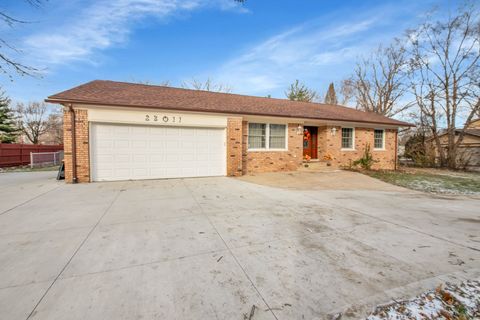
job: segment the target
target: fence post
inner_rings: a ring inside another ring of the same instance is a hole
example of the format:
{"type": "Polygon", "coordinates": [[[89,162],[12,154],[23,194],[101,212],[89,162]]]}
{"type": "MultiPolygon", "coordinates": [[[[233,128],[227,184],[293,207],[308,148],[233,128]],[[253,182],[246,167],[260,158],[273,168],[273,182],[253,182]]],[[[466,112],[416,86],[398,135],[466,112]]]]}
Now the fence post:
{"type": "Polygon", "coordinates": [[[23,144],[21,144],[20,147],[20,164],[21,162],[20,166],[24,165],[23,164],[23,144]]]}
{"type": "Polygon", "coordinates": [[[54,157],[54,165],[56,165],[57,164],[56,159],[56,152],[53,153],[54,157]]]}
{"type": "Polygon", "coordinates": [[[30,152],[30,164],[32,170],[33,168],[33,159],[32,152],[30,152]]]}

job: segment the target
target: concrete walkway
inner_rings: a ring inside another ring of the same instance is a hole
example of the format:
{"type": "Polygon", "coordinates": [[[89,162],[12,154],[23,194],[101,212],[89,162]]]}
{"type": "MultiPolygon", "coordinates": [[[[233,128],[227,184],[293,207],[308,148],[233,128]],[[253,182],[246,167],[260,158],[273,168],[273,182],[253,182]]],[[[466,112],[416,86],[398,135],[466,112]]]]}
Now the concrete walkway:
{"type": "Polygon", "coordinates": [[[298,171],[285,173],[281,172],[265,173],[254,175],[241,176],[240,180],[262,185],[276,187],[280,187],[284,189],[299,190],[361,190],[390,191],[408,191],[405,189],[356,172],[330,168],[324,168],[317,171],[298,171]]]}
{"type": "Polygon", "coordinates": [[[253,311],[252,319],[323,319],[339,312],[343,313],[342,319],[357,318],[363,315],[375,304],[412,296],[445,280],[456,281],[480,276],[480,218],[477,200],[454,198],[439,198],[404,190],[294,190],[262,185],[231,178],[208,178],[67,185],[54,180],[55,172],[0,174],[0,319],[248,319],[253,311]]]}

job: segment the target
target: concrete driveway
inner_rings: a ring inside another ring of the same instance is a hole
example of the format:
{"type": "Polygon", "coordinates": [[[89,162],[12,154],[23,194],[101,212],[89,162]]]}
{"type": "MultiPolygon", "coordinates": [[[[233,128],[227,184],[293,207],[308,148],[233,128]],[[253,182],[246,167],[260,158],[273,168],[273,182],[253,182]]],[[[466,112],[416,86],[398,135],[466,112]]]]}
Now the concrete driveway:
{"type": "Polygon", "coordinates": [[[53,172],[0,174],[0,319],[324,319],[341,311],[343,319],[361,317],[374,305],[415,295],[444,281],[459,281],[480,276],[480,221],[479,200],[464,198],[441,198],[402,189],[390,190],[294,190],[257,184],[230,178],[208,178],[68,185],[55,181],[53,172]]]}

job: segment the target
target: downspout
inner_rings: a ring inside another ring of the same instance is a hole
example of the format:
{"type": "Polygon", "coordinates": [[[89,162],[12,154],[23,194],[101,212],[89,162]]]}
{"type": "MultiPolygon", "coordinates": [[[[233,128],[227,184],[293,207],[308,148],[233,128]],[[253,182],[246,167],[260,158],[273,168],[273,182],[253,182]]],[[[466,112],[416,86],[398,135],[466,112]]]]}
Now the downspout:
{"type": "Polygon", "coordinates": [[[397,130],[395,132],[395,160],[394,168],[395,172],[397,170],[398,154],[398,127],[397,130]]]}
{"type": "Polygon", "coordinates": [[[72,151],[71,155],[72,159],[72,183],[77,183],[77,179],[76,160],[76,140],[75,119],[75,113],[71,103],[70,105],[69,103],[69,111],[71,115],[71,131],[72,151]]]}

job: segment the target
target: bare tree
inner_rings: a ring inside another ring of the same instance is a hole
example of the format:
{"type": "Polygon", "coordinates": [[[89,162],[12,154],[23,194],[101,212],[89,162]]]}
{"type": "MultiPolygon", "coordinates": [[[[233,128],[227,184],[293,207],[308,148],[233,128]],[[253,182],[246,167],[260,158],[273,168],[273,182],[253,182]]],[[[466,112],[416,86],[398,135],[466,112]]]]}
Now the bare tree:
{"type": "Polygon", "coordinates": [[[365,111],[372,112],[391,117],[396,115],[411,107],[413,103],[407,103],[402,101],[408,90],[406,83],[408,61],[405,49],[399,40],[395,40],[392,44],[387,47],[379,46],[375,52],[368,58],[363,58],[357,65],[353,76],[351,80],[354,87],[357,108],[365,111]]]}
{"type": "Polygon", "coordinates": [[[223,84],[218,83],[214,83],[210,78],[207,78],[207,80],[203,81],[198,80],[194,78],[192,80],[183,82],[181,86],[186,89],[190,89],[207,91],[218,92],[229,93],[233,90],[230,86],[223,84]]]}
{"type": "MultiPolygon", "coordinates": [[[[0,72],[7,76],[13,81],[13,77],[12,73],[16,73],[22,76],[37,76],[39,69],[29,66],[18,61],[12,57],[22,52],[4,38],[0,37],[0,72]]],[[[30,22],[15,18],[6,12],[2,10],[0,12],[0,23],[3,22],[4,26],[11,28],[21,24],[25,24],[30,22]]],[[[42,4],[43,0],[24,0],[29,4],[34,7],[38,7],[42,4]]]]}
{"type": "Polygon", "coordinates": [[[51,128],[51,124],[48,120],[47,105],[42,102],[31,102],[26,105],[22,103],[17,104],[16,112],[19,118],[19,127],[21,128],[22,132],[30,142],[34,144],[38,144],[41,136],[45,133],[51,128]]]}
{"type": "Polygon", "coordinates": [[[132,77],[130,81],[133,83],[141,84],[146,85],[155,85],[162,86],[171,87],[171,83],[170,80],[165,80],[158,83],[156,83],[150,80],[136,80],[136,79],[132,77]]]}
{"type": "Polygon", "coordinates": [[[286,97],[290,100],[295,101],[312,102],[319,97],[318,93],[314,90],[309,88],[303,83],[302,83],[297,79],[295,82],[290,85],[288,89],[285,93],[286,97]]]}
{"type": "Polygon", "coordinates": [[[446,166],[450,168],[457,168],[460,156],[459,147],[464,138],[465,130],[457,130],[459,122],[463,122],[463,129],[467,128],[480,109],[480,23],[478,19],[480,12],[474,5],[467,5],[459,9],[457,14],[449,17],[445,20],[432,22],[430,18],[416,29],[408,32],[409,45],[412,57],[410,64],[411,68],[410,80],[412,90],[421,113],[422,120],[429,129],[438,153],[441,166],[446,166]],[[447,138],[446,149],[442,146],[440,135],[447,132],[447,138]]]}
{"type": "Polygon", "coordinates": [[[50,135],[49,136],[49,141],[54,144],[63,144],[63,113],[61,108],[57,107],[55,107],[53,111],[49,114],[47,120],[47,124],[48,128],[46,134],[50,135]]]}
{"type": "Polygon", "coordinates": [[[172,86],[170,80],[165,80],[161,82],[160,81],[159,86],[171,87],[172,86]]]}
{"type": "Polygon", "coordinates": [[[339,93],[339,97],[340,97],[339,101],[341,105],[347,105],[354,98],[355,94],[355,86],[354,82],[351,78],[347,78],[340,81],[339,87],[340,87],[339,93]]]}

